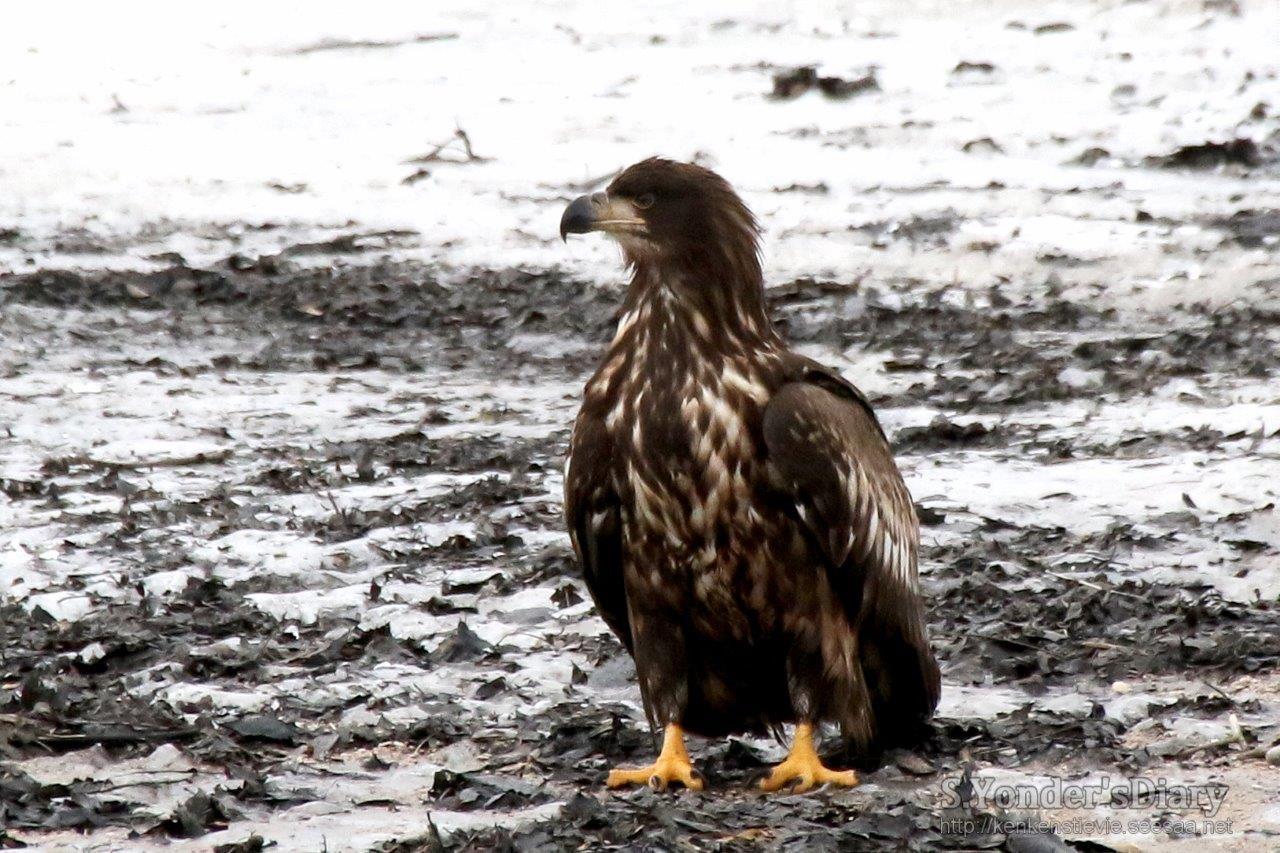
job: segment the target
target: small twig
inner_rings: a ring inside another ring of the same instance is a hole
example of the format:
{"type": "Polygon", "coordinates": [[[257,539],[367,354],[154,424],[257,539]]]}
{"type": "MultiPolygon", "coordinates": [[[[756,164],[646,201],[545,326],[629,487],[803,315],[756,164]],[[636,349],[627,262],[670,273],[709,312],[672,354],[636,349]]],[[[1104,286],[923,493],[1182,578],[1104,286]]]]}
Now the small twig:
{"type": "Polygon", "coordinates": [[[455,129],[456,136],[462,141],[468,161],[473,161],[477,158],[473,151],[469,136],[463,128],[457,126],[455,129]]]}
{"type": "Polygon", "coordinates": [[[94,788],[92,793],[99,794],[128,788],[172,784],[194,777],[198,773],[196,769],[189,770],[165,770],[143,771],[130,771],[137,773],[164,773],[175,774],[180,778],[172,779],[141,780],[132,782],[122,782],[99,788],[94,788]]]}
{"type": "Polygon", "coordinates": [[[596,188],[612,178],[618,173],[616,169],[607,173],[578,182],[568,182],[564,186],[573,191],[581,192],[596,188]]]}
{"type": "Polygon", "coordinates": [[[455,127],[454,133],[444,141],[435,145],[427,154],[409,159],[403,163],[416,165],[434,162],[457,163],[465,163],[484,162],[490,159],[476,154],[473,149],[469,135],[462,127],[455,127]],[[465,159],[460,160],[440,156],[456,142],[461,142],[465,159]]]}
{"type": "Polygon", "coordinates": [[[1042,647],[1021,640],[1010,637],[989,637],[970,631],[962,632],[964,636],[974,639],[995,642],[1007,643],[1021,646],[1029,650],[1037,651],[1042,647]]]}
{"type": "Polygon", "coordinates": [[[1069,582],[1073,582],[1100,592],[1128,597],[1140,600],[1143,598],[1135,594],[1112,588],[1104,587],[1082,578],[1046,570],[1045,573],[1061,580],[1069,582]]]}
{"type": "Polygon", "coordinates": [[[1233,706],[1237,706],[1238,702],[1220,688],[1207,681],[1202,679],[1200,683],[1214,692],[1230,703],[1233,706]]]}
{"type": "Polygon", "coordinates": [[[326,495],[337,517],[341,522],[345,530],[350,532],[352,529],[347,513],[339,506],[332,491],[328,490],[326,495]]]}
{"type": "Polygon", "coordinates": [[[52,749],[86,747],[98,745],[109,746],[127,745],[160,741],[186,739],[201,734],[199,729],[187,729],[152,731],[115,731],[96,734],[71,734],[28,737],[19,732],[14,739],[16,742],[33,744],[52,749]]]}
{"type": "Polygon", "coordinates": [[[1226,735],[1204,744],[1189,746],[1168,756],[1174,758],[1182,758],[1204,750],[1212,750],[1236,744],[1248,744],[1236,714],[1232,713],[1229,718],[1231,726],[1229,731],[1226,735]]]}
{"type": "Polygon", "coordinates": [[[1081,641],[1080,645],[1084,647],[1100,650],[1126,651],[1131,647],[1119,645],[1098,639],[1091,638],[1081,641]]]}

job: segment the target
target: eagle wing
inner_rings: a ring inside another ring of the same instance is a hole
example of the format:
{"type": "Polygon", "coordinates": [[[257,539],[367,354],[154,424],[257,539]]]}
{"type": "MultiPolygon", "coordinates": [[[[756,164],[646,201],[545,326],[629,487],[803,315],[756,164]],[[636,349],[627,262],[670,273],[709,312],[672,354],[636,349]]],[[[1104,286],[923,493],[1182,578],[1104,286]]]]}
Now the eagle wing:
{"type": "Polygon", "coordinates": [[[584,408],[575,423],[565,476],[565,516],[572,543],[582,569],[585,581],[597,609],[613,632],[630,652],[633,644],[623,578],[621,515],[621,505],[613,487],[610,461],[612,454],[611,441],[602,421],[584,408]]]}
{"type": "Polygon", "coordinates": [[[827,564],[828,577],[858,635],[863,672],[875,712],[877,735],[885,743],[911,737],[936,706],[940,688],[940,672],[928,644],[917,572],[918,522],[910,494],[893,459],[887,439],[867,400],[853,385],[815,363],[807,363],[796,378],[780,387],[765,409],[763,428],[772,478],[792,502],[796,515],[827,564]]]}

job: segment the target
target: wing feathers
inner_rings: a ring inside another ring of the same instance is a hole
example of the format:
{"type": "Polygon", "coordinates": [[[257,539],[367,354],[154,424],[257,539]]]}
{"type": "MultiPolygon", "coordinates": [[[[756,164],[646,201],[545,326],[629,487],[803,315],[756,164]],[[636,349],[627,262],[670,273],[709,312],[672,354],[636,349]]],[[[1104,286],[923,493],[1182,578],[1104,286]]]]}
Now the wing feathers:
{"type": "Polygon", "coordinates": [[[858,391],[838,377],[810,369],[801,380],[784,385],[765,408],[764,435],[773,479],[798,507],[798,516],[828,560],[828,577],[858,635],[862,650],[862,663],[874,710],[878,735],[883,744],[914,738],[916,728],[937,706],[941,676],[927,641],[917,573],[918,525],[914,505],[892,457],[888,443],[867,402],[858,391]]]}
{"type": "Polygon", "coordinates": [[[844,567],[853,558],[860,564],[855,570],[878,572],[887,580],[914,586],[917,525],[913,505],[874,416],[861,407],[817,384],[796,381],[781,388],[765,411],[764,430],[770,461],[784,487],[794,494],[801,518],[822,543],[831,565],[844,567]]]}
{"type": "Polygon", "coordinates": [[[607,458],[607,437],[600,424],[580,416],[574,432],[565,479],[565,515],[572,542],[583,569],[584,579],[597,608],[610,628],[630,651],[633,644],[623,579],[621,513],[620,502],[609,485],[607,467],[597,463],[602,458],[607,458]]]}

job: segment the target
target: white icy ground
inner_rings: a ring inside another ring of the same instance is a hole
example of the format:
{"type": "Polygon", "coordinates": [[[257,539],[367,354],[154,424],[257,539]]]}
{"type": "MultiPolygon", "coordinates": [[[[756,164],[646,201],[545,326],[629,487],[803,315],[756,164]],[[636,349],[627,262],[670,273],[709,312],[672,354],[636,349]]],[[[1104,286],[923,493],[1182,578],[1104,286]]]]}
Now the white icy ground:
{"type": "Polygon", "coordinates": [[[1064,254],[1090,263],[1057,271],[1064,284],[1099,285],[1106,298],[1144,304],[1257,297],[1256,285],[1280,273],[1276,254],[1262,249],[1208,254],[1219,240],[1202,220],[1277,203],[1280,179],[1138,169],[1126,166],[1186,144],[1268,136],[1280,106],[1280,5],[1243,1],[1239,17],[1192,0],[1057,2],[865,2],[844,8],[822,3],[609,3],[307,4],[306,8],[234,1],[179,9],[160,3],[102,3],[68,12],[54,4],[27,4],[10,12],[0,35],[0,227],[17,226],[34,244],[0,249],[0,269],[52,264],[143,265],[147,255],[174,249],[195,262],[273,249],[306,235],[358,229],[416,231],[405,254],[453,266],[570,266],[601,278],[617,277],[614,254],[599,241],[560,246],[555,227],[572,189],[653,153],[712,163],[739,187],[765,224],[770,280],[801,276],[906,277],[978,287],[1044,278],[1043,255],[1064,254]],[[814,92],[786,103],[767,100],[773,67],[808,63],[850,77],[874,65],[881,90],[834,102],[814,92]],[[951,210],[965,220],[940,252],[916,252],[901,244],[877,251],[855,226],[951,210]],[[431,176],[403,186],[417,167],[403,162],[448,139],[456,126],[467,130],[482,164],[426,164],[431,176]],[[1092,168],[1067,163],[1094,146],[1111,154],[1092,168]],[[951,73],[960,62],[992,64],[993,72],[951,73]],[[962,147],[987,137],[1000,151],[962,147]],[[1071,30],[1036,33],[1048,24],[1071,24],[1071,30]],[[84,254],[97,241],[117,251],[84,254]],[[1270,105],[1264,118],[1249,117],[1258,103],[1270,105]],[[1155,221],[1134,222],[1139,208],[1155,221]]]}
{"type": "MultiPolygon", "coordinates": [[[[620,278],[614,253],[599,240],[561,245],[554,231],[564,202],[592,180],[650,153],[707,160],[734,181],[763,220],[771,281],[806,276],[1032,289],[1051,272],[1075,295],[1112,302],[1140,323],[1174,302],[1280,302],[1278,249],[1224,246],[1208,219],[1280,205],[1277,173],[1167,172],[1130,165],[1189,143],[1265,137],[1275,124],[1247,117],[1259,101],[1280,110],[1280,3],[1242,3],[1242,16],[1205,12],[1200,2],[1074,3],[866,3],[842,12],[814,4],[537,4],[388,5],[100,4],[74,11],[30,3],[7,14],[0,40],[0,228],[18,228],[21,241],[0,243],[0,272],[46,267],[147,267],[155,253],[177,250],[195,264],[343,233],[408,229],[393,254],[449,267],[562,267],[606,281],[620,278]],[[839,102],[811,93],[789,103],[767,100],[772,67],[806,63],[846,76],[875,65],[882,90],[839,102]],[[940,246],[875,245],[860,226],[953,212],[964,221],[940,246]],[[418,167],[403,162],[446,138],[463,126],[484,163],[425,165],[431,176],[402,185],[418,167]],[[1113,155],[1091,168],[1066,163],[1095,145],[1113,155]],[[950,74],[959,61],[993,63],[991,76],[950,74]],[[1003,153],[964,153],[962,145],[987,136],[1003,153]],[[1040,259],[1057,253],[1088,263],[1047,267],[1040,259]],[[1062,21],[1075,29],[1036,35],[1035,26],[1062,21]],[[400,42],[390,47],[342,47],[336,42],[400,42]],[[827,192],[778,191],[823,183],[827,192]]],[[[373,371],[211,374],[185,377],[118,368],[127,357],[206,361],[244,345],[232,336],[202,340],[198,352],[148,331],[105,356],[75,337],[77,314],[14,306],[0,322],[0,477],[35,478],[48,457],[155,463],[142,485],[173,500],[244,487],[265,448],[402,432],[420,422],[427,387],[455,419],[425,432],[534,435],[565,428],[576,405],[577,383],[502,386],[468,373],[411,376],[373,371]],[[41,371],[5,368],[44,345],[41,371]],[[15,331],[44,325],[38,340],[17,340],[15,331]]],[[[67,489],[62,498],[93,521],[75,525],[34,501],[0,501],[0,595],[69,622],[143,588],[160,599],[207,572],[231,583],[276,575],[282,591],[252,598],[285,626],[339,612],[431,644],[458,620],[420,612],[444,577],[388,585],[381,604],[366,601],[368,582],[395,567],[373,544],[467,534],[466,526],[371,533],[368,538],[324,546],[297,530],[243,530],[212,542],[190,529],[191,564],[160,575],[104,557],[118,498],[67,489]]],[[[1207,523],[1150,562],[1113,563],[1117,572],[1170,581],[1206,580],[1237,600],[1280,594],[1280,566],[1221,544],[1210,522],[1278,500],[1280,441],[1274,438],[1158,457],[1042,461],[985,450],[902,458],[911,489],[927,503],[1024,524],[1044,518],[1089,533],[1119,517],[1154,527],[1189,494],[1207,523]]],[[[463,769],[467,760],[451,754],[383,776],[332,763],[322,769],[356,787],[330,789],[327,802],[233,827],[215,841],[242,840],[252,828],[300,849],[350,849],[424,830],[431,761],[463,769]],[[351,803],[382,798],[401,802],[397,815],[351,803]]],[[[1243,377],[1221,376],[1098,409],[1074,403],[1020,409],[1011,420],[1101,438],[1195,426],[1270,435],[1280,426],[1280,391],[1243,377]]],[[[415,690],[472,689],[438,681],[450,673],[386,666],[311,685],[301,668],[250,694],[164,675],[153,697],[182,711],[205,701],[228,716],[303,691],[371,690],[398,714],[413,715],[415,690]]],[[[498,716],[532,712],[562,697],[581,655],[542,651],[513,680],[537,700],[518,708],[461,696],[460,707],[498,716]]],[[[552,584],[487,601],[467,623],[486,640],[535,647],[510,621],[547,607],[552,584]]],[[[333,494],[339,505],[377,508],[462,484],[432,475],[405,477],[381,476],[333,494]]],[[[959,688],[946,693],[942,713],[959,717],[1068,700],[959,688]]],[[[535,624],[544,639],[570,624],[579,635],[604,629],[583,604],[535,624]]],[[[106,831],[96,838],[49,838],[55,849],[140,849],[141,842],[106,831]]],[[[306,493],[262,506],[268,517],[328,515],[331,510],[306,493]]],[[[869,352],[849,372],[872,393],[894,383],[869,352]]],[[[1260,515],[1246,538],[1280,544],[1280,514],[1260,515]]],[[[934,410],[886,410],[889,430],[929,423],[934,410]]],[[[1166,704],[1196,685],[1140,685],[1139,697],[1166,704]]],[[[1245,681],[1229,689],[1277,706],[1274,684],[1245,681]]],[[[588,683],[576,693],[634,703],[633,691],[588,683]]],[[[941,540],[971,533],[961,514],[931,534],[941,540]]],[[[567,547],[558,529],[526,536],[546,548],[567,547]]],[[[1280,825],[1274,798],[1250,820],[1280,825]]],[[[26,763],[32,775],[66,773],[67,765],[26,763]]],[[[191,769],[167,753],[153,763],[182,774],[191,769]]],[[[467,818],[432,813],[445,833],[467,818]]],[[[556,474],[545,477],[547,503],[559,501],[556,474]]],[[[183,783],[213,785],[214,772],[183,783]]]]}

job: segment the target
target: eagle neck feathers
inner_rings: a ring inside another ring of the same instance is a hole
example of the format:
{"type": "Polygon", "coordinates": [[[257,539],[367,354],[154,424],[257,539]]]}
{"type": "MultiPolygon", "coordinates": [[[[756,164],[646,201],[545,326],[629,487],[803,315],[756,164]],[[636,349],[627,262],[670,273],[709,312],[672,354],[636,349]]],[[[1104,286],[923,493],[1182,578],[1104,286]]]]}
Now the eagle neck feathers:
{"type": "Polygon", "coordinates": [[[783,345],[766,312],[762,272],[753,232],[744,232],[739,239],[667,256],[645,255],[633,258],[633,273],[613,346],[626,345],[628,334],[637,326],[646,325],[669,341],[668,347],[696,350],[703,359],[724,355],[742,356],[777,351],[783,345]]]}

